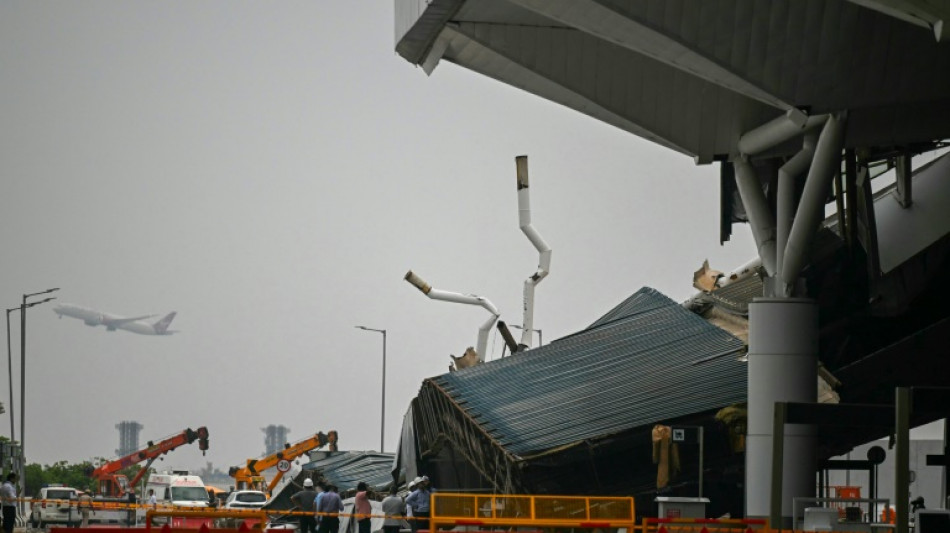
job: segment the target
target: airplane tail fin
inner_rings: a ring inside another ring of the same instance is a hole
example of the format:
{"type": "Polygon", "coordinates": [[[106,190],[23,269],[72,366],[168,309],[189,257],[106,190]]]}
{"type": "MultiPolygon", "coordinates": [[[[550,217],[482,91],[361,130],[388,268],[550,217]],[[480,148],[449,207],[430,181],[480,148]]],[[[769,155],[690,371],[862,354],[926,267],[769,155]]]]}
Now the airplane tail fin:
{"type": "Polygon", "coordinates": [[[154,324],[153,326],[157,334],[163,334],[167,331],[170,324],[175,317],[177,313],[173,311],[154,324]]]}

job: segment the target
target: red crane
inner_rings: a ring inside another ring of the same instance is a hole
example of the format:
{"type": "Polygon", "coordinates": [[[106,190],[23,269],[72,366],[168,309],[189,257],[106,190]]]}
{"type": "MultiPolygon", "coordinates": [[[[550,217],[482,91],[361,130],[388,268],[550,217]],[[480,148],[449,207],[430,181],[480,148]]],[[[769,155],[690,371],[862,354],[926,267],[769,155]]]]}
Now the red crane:
{"type": "Polygon", "coordinates": [[[196,430],[189,429],[156,443],[149,441],[147,447],[101,465],[89,475],[99,481],[99,493],[104,496],[123,497],[134,490],[135,486],[149,469],[154,460],[178,447],[198,440],[199,449],[204,453],[208,448],[208,431],[206,427],[200,427],[196,430]],[[130,482],[126,476],[117,472],[146,460],[146,464],[130,482]]]}

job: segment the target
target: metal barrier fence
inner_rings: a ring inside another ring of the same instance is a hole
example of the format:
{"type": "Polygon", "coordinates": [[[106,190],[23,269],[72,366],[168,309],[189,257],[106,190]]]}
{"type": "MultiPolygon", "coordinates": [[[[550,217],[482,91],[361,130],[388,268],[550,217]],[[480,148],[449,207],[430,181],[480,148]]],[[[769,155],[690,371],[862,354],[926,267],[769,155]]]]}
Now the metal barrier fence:
{"type": "Polygon", "coordinates": [[[444,493],[434,493],[431,497],[429,530],[447,526],[522,527],[604,528],[624,528],[631,533],[636,526],[634,500],[630,497],[537,496],[527,495],[499,495],[444,493]]]}

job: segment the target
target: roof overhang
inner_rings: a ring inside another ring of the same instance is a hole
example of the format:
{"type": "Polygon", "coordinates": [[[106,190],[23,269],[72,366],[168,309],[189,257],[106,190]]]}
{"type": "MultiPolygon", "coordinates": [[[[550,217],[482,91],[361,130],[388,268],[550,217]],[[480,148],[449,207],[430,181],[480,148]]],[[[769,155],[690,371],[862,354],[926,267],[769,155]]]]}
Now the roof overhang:
{"type": "Polygon", "coordinates": [[[443,59],[561,104],[692,157],[702,164],[734,154],[739,135],[793,108],[812,114],[848,110],[847,148],[905,145],[950,137],[950,47],[941,30],[950,9],[932,0],[875,0],[812,2],[695,2],[671,0],[660,3],[607,0],[397,0],[396,52],[430,73],[443,59]]]}

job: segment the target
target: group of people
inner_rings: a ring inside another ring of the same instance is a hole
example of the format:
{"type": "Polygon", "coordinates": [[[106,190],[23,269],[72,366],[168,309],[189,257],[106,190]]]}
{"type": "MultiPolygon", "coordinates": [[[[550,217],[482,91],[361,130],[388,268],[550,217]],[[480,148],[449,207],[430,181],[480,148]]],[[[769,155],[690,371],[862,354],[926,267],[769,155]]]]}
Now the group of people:
{"type": "Polygon", "coordinates": [[[291,500],[298,508],[308,513],[300,516],[300,533],[337,533],[339,526],[339,518],[337,514],[343,512],[343,504],[336,486],[319,481],[315,488],[313,480],[308,478],[304,480],[303,489],[291,496],[291,500]]]}
{"type": "MultiPolygon", "coordinates": [[[[339,523],[339,513],[343,512],[344,507],[336,487],[321,481],[314,486],[313,480],[308,478],[303,481],[303,489],[291,496],[291,501],[302,511],[306,513],[300,516],[300,533],[338,533],[339,523]]],[[[381,502],[382,512],[385,516],[383,527],[385,533],[398,533],[402,525],[402,521],[408,517],[410,526],[413,533],[419,529],[420,523],[428,519],[430,510],[430,483],[428,477],[422,476],[415,479],[409,484],[410,494],[404,499],[398,495],[398,488],[394,485],[391,489],[389,495],[381,502]]],[[[353,513],[358,526],[358,533],[370,533],[372,509],[369,497],[369,486],[364,482],[359,482],[355,496],[353,513]]]]}

